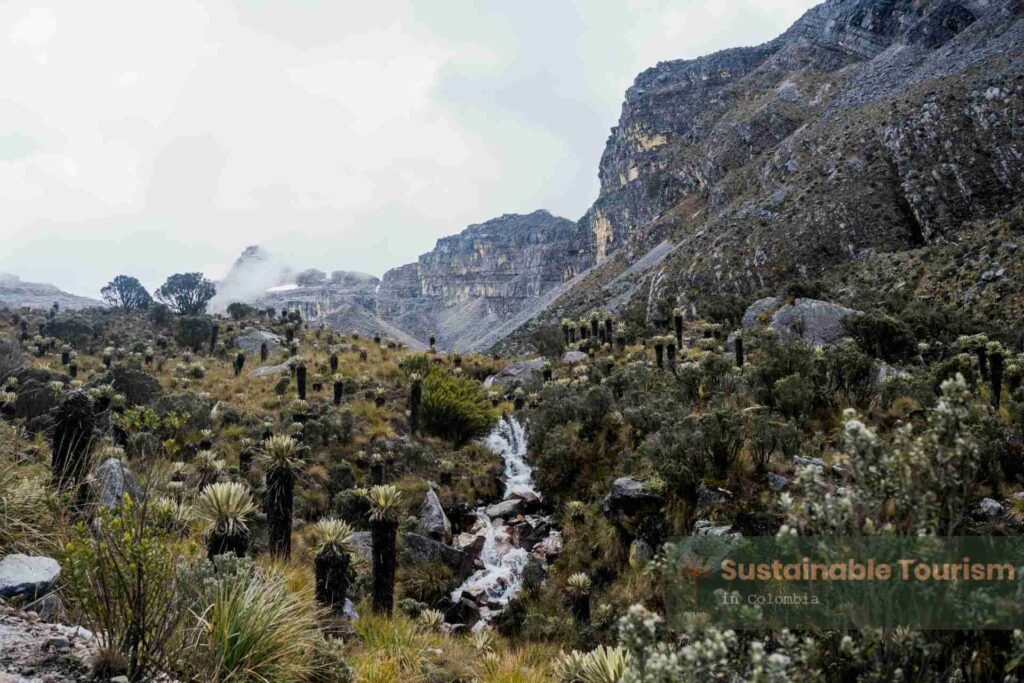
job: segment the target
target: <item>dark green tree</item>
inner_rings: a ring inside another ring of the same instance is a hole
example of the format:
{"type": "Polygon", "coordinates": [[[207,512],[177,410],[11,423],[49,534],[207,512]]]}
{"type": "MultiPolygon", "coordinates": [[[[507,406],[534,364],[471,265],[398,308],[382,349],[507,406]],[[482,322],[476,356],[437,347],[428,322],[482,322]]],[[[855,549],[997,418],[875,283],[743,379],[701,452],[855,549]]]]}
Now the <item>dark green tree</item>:
{"type": "Polygon", "coordinates": [[[212,281],[205,279],[202,272],[172,274],[166,281],[155,293],[157,299],[164,303],[177,313],[193,315],[205,312],[208,303],[216,293],[216,289],[212,281]]]}
{"type": "Polygon", "coordinates": [[[152,297],[146,289],[137,278],[125,275],[118,275],[101,289],[101,298],[112,307],[125,310],[140,309],[146,309],[152,302],[152,297]]]}

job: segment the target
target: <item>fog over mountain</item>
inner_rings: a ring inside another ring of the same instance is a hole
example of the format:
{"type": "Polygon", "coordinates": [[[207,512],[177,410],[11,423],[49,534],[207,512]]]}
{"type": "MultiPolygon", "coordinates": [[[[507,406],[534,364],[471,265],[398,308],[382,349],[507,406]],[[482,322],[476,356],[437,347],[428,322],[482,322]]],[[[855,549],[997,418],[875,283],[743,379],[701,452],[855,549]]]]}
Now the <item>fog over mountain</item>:
{"type": "Polygon", "coordinates": [[[738,44],[756,44],[776,36],[813,3],[807,0],[717,2],[700,0],[605,3],[566,2],[546,5],[540,21],[535,7],[490,3],[262,3],[182,1],[160,6],[105,0],[98,2],[10,2],[0,7],[0,86],[0,216],[0,270],[92,297],[119,271],[136,275],[149,287],[158,286],[170,271],[200,270],[220,279],[246,245],[261,244],[296,267],[383,273],[428,251],[438,238],[504,213],[529,213],[540,207],[575,221],[598,195],[597,165],[603,142],[619,115],[622,93],[640,70],[661,60],[696,56],[738,44]]]}

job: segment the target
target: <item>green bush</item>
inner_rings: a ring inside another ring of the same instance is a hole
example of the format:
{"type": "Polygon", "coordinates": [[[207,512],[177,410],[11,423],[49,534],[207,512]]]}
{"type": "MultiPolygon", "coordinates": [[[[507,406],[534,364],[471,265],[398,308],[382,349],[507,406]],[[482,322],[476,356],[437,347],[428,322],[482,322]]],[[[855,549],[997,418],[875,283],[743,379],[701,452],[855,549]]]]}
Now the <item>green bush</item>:
{"type": "Polygon", "coordinates": [[[438,563],[427,563],[413,565],[402,569],[399,579],[402,596],[433,606],[457,587],[458,583],[451,569],[446,565],[438,563]]]}
{"type": "Polygon", "coordinates": [[[101,661],[122,663],[124,671],[100,671],[96,674],[109,677],[124,673],[134,680],[140,680],[149,672],[168,671],[179,664],[182,629],[189,615],[187,604],[183,599],[177,557],[165,532],[150,524],[148,505],[136,503],[126,496],[118,515],[104,507],[90,526],[79,522],[64,546],[61,563],[65,602],[74,619],[96,633],[103,655],[101,661]]]}
{"type": "Polygon", "coordinates": [[[183,347],[189,348],[196,352],[208,346],[213,326],[211,319],[206,316],[182,316],[178,322],[178,329],[176,333],[176,341],[183,347]]]}
{"type": "Polygon", "coordinates": [[[891,362],[906,360],[913,357],[917,352],[917,343],[915,337],[908,324],[876,311],[847,316],[842,321],[843,326],[865,353],[876,358],[891,362]]]}
{"type": "Polygon", "coordinates": [[[459,448],[473,439],[484,435],[492,428],[497,418],[497,414],[486,397],[480,383],[458,374],[452,374],[436,368],[423,380],[422,418],[424,427],[428,433],[451,441],[459,448]]]}

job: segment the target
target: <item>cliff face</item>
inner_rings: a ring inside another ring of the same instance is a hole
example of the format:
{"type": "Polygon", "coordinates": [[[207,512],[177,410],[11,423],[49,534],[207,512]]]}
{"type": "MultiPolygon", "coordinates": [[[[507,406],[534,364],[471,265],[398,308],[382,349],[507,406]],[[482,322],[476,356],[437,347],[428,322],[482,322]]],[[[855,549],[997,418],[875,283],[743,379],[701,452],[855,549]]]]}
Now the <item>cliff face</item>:
{"type": "MultiPolygon", "coordinates": [[[[581,235],[597,262],[621,248],[631,260],[673,232],[678,223],[656,221],[674,208],[691,224],[704,223],[728,210],[746,220],[774,220],[782,204],[799,190],[793,182],[824,151],[831,153],[830,167],[818,166],[806,175],[834,185],[844,177],[869,178],[883,187],[892,215],[871,215],[874,220],[896,219],[901,228],[881,241],[888,247],[929,239],[976,210],[996,192],[1010,190],[1020,171],[1020,158],[1003,142],[1018,142],[1020,59],[1020,6],[1019,1],[891,0],[831,0],[811,10],[781,37],[759,47],[730,50],[696,60],[665,62],[641,74],[626,94],[619,125],[613,129],[600,164],[601,195],[581,222],[581,235]],[[810,159],[798,158],[808,144],[815,146],[810,159]],[[730,205],[743,198],[750,202],[741,208],[730,205]]],[[[813,202],[822,206],[858,204],[860,199],[826,191],[813,202]]],[[[877,242],[877,235],[864,236],[854,248],[877,242]]],[[[834,217],[862,212],[835,206],[834,217]]]]}
{"type": "Polygon", "coordinates": [[[583,263],[573,254],[572,241],[576,225],[542,210],[526,215],[505,215],[468,228],[458,235],[440,239],[432,251],[421,256],[417,262],[388,271],[383,277],[377,300],[377,313],[384,319],[423,341],[436,332],[441,348],[469,348],[491,328],[517,313],[530,301],[575,276],[583,263]]]}
{"type": "Polygon", "coordinates": [[[259,247],[248,247],[219,285],[214,310],[221,310],[234,300],[265,307],[300,311],[305,320],[348,332],[355,330],[365,335],[380,334],[413,346],[424,346],[432,334],[436,334],[438,346],[445,349],[471,349],[494,328],[522,311],[524,307],[576,275],[581,261],[572,255],[571,241],[576,231],[575,223],[538,210],[530,215],[505,215],[468,228],[457,235],[440,239],[432,251],[422,255],[417,262],[388,271],[382,279],[362,273],[335,271],[331,275],[315,270],[296,272],[259,247]]]}
{"type": "Polygon", "coordinates": [[[554,303],[537,323],[599,307],[651,307],[661,300],[681,303],[718,293],[754,298],[797,276],[828,276],[879,255],[934,249],[975,229],[976,222],[1006,217],[1021,203],[1024,187],[1024,4],[1019,0],[829,0],[811,10],[783,35],[762,46],[729,50],[699,59],[664,62],[640,74],[627,92],[619,123],[612,131],[600,163],[600,196],[579,223],[576,242],[596,267],[592,276],[554,303]]]}

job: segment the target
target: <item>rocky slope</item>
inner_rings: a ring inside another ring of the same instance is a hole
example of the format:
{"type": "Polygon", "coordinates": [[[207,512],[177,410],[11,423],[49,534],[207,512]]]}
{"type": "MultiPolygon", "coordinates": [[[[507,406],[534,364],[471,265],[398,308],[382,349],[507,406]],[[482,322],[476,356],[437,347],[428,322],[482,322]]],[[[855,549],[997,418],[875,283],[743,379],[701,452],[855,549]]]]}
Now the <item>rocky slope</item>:
{"type": "MultiPolygon", "coordinates": [[[[642,73],[627,92],[619,124],[611,133],[600,166],[601,194],[579,224],[577,242],[597,267],[586,282],[556,301],[534,325],[594,307],[644,306],[649,319],[657,301],[699,301],[708,294],[726,293],[752,299],[797,276],[829,277],[839,272],[865,286],[856,265],[884,255],[924,250],[923,262],[942,268],[949,262],[942,245],[972,236],[979,222],[1004,219],[1011,227],[1024,190],[1024,5],[1018,0],[829,0],[811,10],[782,36],[762,46],[729,50],[699,59],[662,63],[642,73]]],[[[895,286],[883,268],[873,267],[869,287],[895,286]]],[[[965,304],[956,291],[946,292],[952,305],[965,304]]],[[[911,286],[919,296],[932,296],[932,289],[911,286]]]]}
{"type": "Polygon", "coordinates": [[[573,253],[572,242],[574,223],[543,210],[526,215],[508,214],[468,228],[457,235],[440,239],[432,251],[421,256],[417,262],[388,271],[382,279],[377,306],[379,315],[423,341],[436,332],[438,345],[443,348],[473,349],[489,331],[515,315],[532,301],[577,275],[583,261],[573,253]]]}
{"type": "Polygon", "coordinates": [[[459,234],[438,240],[436,247],[413,263],[390,270],[381,279],[362,273],[336,271],[329,276],[318,270],[296,272],[259,247],[248,247],[218,286],[218,295],[213,304],[214,310],[223,310],[233,301],[300,311],[306,321],[323,323],[335,329],[387,336],[412,346],[424,346],[434,334],[441,349],[474,349],[493,338],[492,331],[526,311],[532,316],[537,310],[527,308],[575,277],[585,260],[572,253],[571,242],[576,228],[574,223],[541,210],[527,215],[506,215],[467,228],[459,234]]]}
{"type": "Polygon", "coordinates": [[[67,293],[50,284],[26,282],[14,275],[4,273],[0,273],[0,307],[15,309],[21,308],[48,309],[56,302],[62,310],[72,310],[105,305],[100,301],[67,293]]]}

